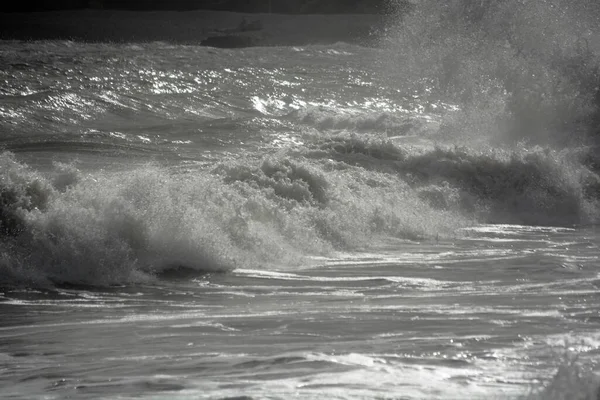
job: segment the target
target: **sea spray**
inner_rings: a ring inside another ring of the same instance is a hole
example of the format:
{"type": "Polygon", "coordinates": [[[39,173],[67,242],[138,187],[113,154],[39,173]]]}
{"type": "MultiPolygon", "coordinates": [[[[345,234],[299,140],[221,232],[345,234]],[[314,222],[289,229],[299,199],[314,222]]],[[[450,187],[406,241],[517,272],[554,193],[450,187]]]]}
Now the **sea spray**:
{"type": "Polygon", "coordinates": [[[556,359],[560,362],[556,369],[556,373],[542,387],[534,389],[527,395],[520,398],[524,400],[558,400],[567,399],[590,400],[597,400],[600,395],[600,380],[590,362],[581,360],[577,352],[572,351],[572,346],[569,351],[562,349],[563,353],[556,355],[556,359]]]}
{"type": "Polygon", "coordinates": [[[600,91],[599,57],[594,42],[598,40],[597,20],[600,13],[597,3],[585,1],[500,1],[488,0],[477,2],[457,0],[443,3],[425,0],[416,3],[413,10],[388,27],[381,44],[390,50],[388,58],[379,60],[382,75],[392,79],[400,86],[427,94],[430,101],[440,99],[458,106],[459,112],[447,114],[440,134],[463,143],[479,141],[501,145],[522,141],[536,144],[560,146],[593,142],[597,140],[600,91]]]}
{"type": "Polygon", "coordinates": [[[600,177],[581,163],[579,149],[552,150],[547,148],[495,149],[488,147],[477,149],[440,144],[420,145],[402,144],[402,140],[348,133],[330,133],[317,136],[311,135],[303,152],[310,157],[325,158],[398,177],[434,208],[458,210],[481,222],[536,224],[545,225],[557,224],[562,225],[596,223],[600,217],[600,199],[597,194],[599,189],[600,177]]]}
{"type": "Polygon", "coordinates": [[[433,143],[416,145],[382,134],[362,134],[342,132],[317,132],[304,135],[302,144],[292,145],[262,156],[248,154],[207,167],[167,167],[154,164],[127,167],[121,170],[84,172],[70,165],[56,163],[52,172],[38,173],[8,152],[2,154],[1,264],[3,284],[48,282],[105,285],[147,280],[170,269],[182,267],[201,272],[227,271],[239,267],[268,268],[270,264],[292,269],[307,262],[306,255],[326,255],[337,250],[360,250],[389,237],[414,240],[453,238],[457,228],[483,222],[572,225],[598,222],[599,218],[600,177],[582,164],[577,149],[524,148],[519,150],[481,148],[477,150],[433,143]]]}

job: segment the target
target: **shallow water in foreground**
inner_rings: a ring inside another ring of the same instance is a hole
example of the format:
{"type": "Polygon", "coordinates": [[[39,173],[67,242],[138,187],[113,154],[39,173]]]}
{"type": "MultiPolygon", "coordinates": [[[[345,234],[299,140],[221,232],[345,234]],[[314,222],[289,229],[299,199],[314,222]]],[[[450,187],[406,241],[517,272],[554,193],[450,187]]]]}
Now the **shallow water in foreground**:
{"type": "MultiPolygon", "coordinates": [[[[489,225],[469,230],[466,239],[453,242],[391,242],[371,253],[344,253],[330,259],[313,259],[314,266],[291,271],[283,266],[274,270],[238,269],[231,273],[182,278],[168,277],[153,284],[101,289],[63,288],[50,291],[4,290],[0,304],[4,325],[0,328],[3,398],[224,398],[247,395],[251,398],[517,398],[550,383],[558,368],[568,366],[569,353],[578,353],[577,364],[595,368],[600,350],[600,302],[598,268],[600,232],[595,228],[576,229],[489,225]]],[[[563,387],[563,399],[589,391],[593,381],[579,380],[562,370],[563,387]]]]}

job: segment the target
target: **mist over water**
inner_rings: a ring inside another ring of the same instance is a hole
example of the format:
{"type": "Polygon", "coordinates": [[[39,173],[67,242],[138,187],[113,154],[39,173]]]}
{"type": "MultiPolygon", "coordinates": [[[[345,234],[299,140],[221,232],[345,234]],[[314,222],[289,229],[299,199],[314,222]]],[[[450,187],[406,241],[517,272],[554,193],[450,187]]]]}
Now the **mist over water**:
{"type": "Polygon", "coordinates": [[[8,360],[7,389],[15,398],[55,391],[60,395],[105,396],[228,396],[330,398],[462,398],[507,397],[596,399],[598,339],[598,223],[600,219],[600,58],[599,6],[591,1],[421,1],[408,12],[393,14],[377,30],[377,47],[349,44],[267,47],[230,50],[167,43],[88,43],[73,41],[0,41],[0,260],[0,307],[4,307],[0,360],[8,360]],[[56,377],[38,369],[60,364],[56,377]],[[25,388],[20,377],[25,369],[33,382],[25,388]],[[50,340],[44,336],[50,326],[60,332],[50,340]]]}
{"type": "Polygon", "coordinates": [[[599,75],[598,44],[598,4],[588,1],[499,1],[489,0],[470,2],[457,0],[443,3],[428,1],[419,1],[413,11],[391,26],[384,36],[384,45],[392,50],[390,60],[384,60],[385,72],[408,87],[428,91],[431,97],[460,107],[461,112],[448,118],[443,124],[443,132],[448,135],[500,144],[520,143],[561,146],[591,144],[596,140],[598,132],[599,75]]]}
{"type": "Polygon", "coordinates": [[[498,222],[502,220],[535,224],[594,223],[598,220],[599,167],[598,154],[600,99],[600,58],[599,5],[589,1],[490,1],[477,2],[457,1],[444,2],[422,1],[415,3],[414,9],[386,27],[380,44],[389,52],[377,62],[383,76],[421,100],[422,112],[437,116],[438,127],[427,134],[441,149],[433,159],[451,170],[441,172],[434,179],[444,181],[485,201],[490,197],[501,203],[505,194],[511,208],[499,219],[492,213],[491,220],[498,222]],[[528,219],[522,213],[535,214],[528,219]]]}

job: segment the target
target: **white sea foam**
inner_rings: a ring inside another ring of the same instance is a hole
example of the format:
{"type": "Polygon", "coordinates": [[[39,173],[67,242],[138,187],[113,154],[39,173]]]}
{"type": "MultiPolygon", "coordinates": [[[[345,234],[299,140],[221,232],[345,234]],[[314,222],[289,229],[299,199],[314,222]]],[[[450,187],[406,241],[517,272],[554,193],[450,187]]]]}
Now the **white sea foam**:
{"type": "MultiPolygon", "coordinates": [[[[556,153],[531,152],[519,153],[468,153],[463,149],[413,149],[401,147],[384,138],[338,133],[308,138],[303,147],[292,146],[263,157],[243,157],[233,161],[224,161],[211,169],[172,170],[154,165],[147,165],[119,172],[97,172],[85,175],[72,166],[58,163],[50,174],[43,175],[16,160],[10,153],[3,153],[2,254],[2,265],[8,276],[19,280],[103,284],[140,280],[169,268],[184,267],[200,271],[224,271],[239,267],[273,263],[292,266],[306,261],[308,256],[332,256],[336,250],[357,250],[376,243],[380,238],[393,237],[417,240],[451,237],[478,220],[499,219],[574,222],[593,221],[599,217],[598,199],[588,197],[585,185],[580,179],[590,172],[556,153]]],[[[510,249],[479,250],[472,254],[436,254],[427,259],[412,260],[409,254],[395,254],[374,260],[352,260],[336,255],[333,263],[405,263],[409,260],[427,263],[478,256],[488,260],[521,257],[520,253],[510,249]]],[[[525,233],[570,232],[566,228],[495,225],[469,228],[473,232],[512,236],[525,233]]]]}
{"type": "Polygon", "coordinates": [[[224,271],[237,267],[243,261],[245,266],[277,262],[284,265],[298,263],[306,255],[327,253],[338,247],[354,247],[368,244],[370,236],[388,234],[404,237],[440,235],[455,223],[465,223],[458,214],[437,211],[422,203],[401,181],[374,174],[370,177],[353,171],[329,171],[306,161],[272,157],[258,162],[251,160],[222,165],[211,171],[200,170],[188,173],[172,173],[164,168],[148,166],[129,171],[97,173],[86,176],[69,167],[59,166],[52,178],[46,178],[18,162],[6,152],[1,158],[4,165],[2,185],[7,196],[2,205],[3,242],[2,265],[9,279],[97,284],[117,283],[143,279],[144,275],[158,273],[167,268],[181,266],[202,271],[224,271]],[[376,188],[364,182],[379,180],[376,188]],[[345,218],[351,213],[355,218],[345,218]]]}

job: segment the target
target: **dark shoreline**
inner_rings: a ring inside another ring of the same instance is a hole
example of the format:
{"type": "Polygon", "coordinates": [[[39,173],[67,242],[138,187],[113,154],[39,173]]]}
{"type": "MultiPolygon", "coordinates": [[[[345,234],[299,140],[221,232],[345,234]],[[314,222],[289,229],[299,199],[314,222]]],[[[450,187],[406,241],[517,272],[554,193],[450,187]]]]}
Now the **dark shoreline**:
{"type": "Polygon", "coordinates": [[[70,40],[90,42],[141,42],[162,41],[180,44],[199,44],[221,47],[280,46],[290,45],[327,44],[342,42],[370,45],[375,41],[377,30],[388,16],[369,14],[330,14],[314,15],[264,14],[249,14],[221,11],[141,11],[91,10],[92,9],[25,13],[0,13],[0,40],[70,40]]]}

